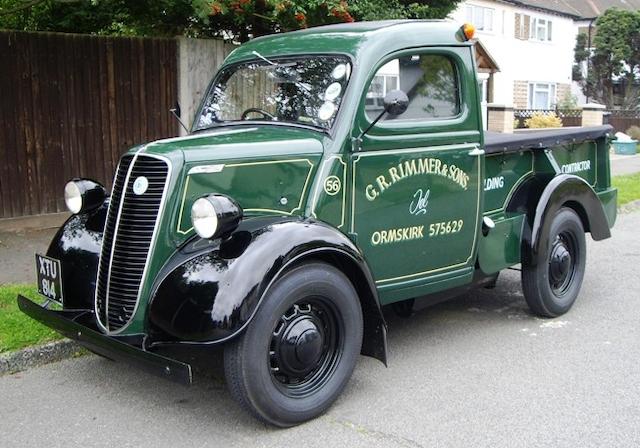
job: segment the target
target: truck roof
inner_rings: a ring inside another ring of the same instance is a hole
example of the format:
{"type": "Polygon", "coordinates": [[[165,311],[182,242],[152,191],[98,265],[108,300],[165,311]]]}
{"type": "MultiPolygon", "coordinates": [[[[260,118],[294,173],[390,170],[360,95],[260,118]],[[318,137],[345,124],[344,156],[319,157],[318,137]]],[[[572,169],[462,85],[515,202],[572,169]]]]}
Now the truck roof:
{"type": "Polygon", "coordinates": [[[412,20],[406,19],[348,23],[323,26],[285,33],[268,35],[251,40],[232,52],[226,62],[231,63],[256,58],[254,51],[266,56],[323,53],[344,53],[356,58],[373,50],[378,56],[401,49],[429,45],[472,45],[464,40],[460,32],[461,23],[444,20],[412,20]]]}

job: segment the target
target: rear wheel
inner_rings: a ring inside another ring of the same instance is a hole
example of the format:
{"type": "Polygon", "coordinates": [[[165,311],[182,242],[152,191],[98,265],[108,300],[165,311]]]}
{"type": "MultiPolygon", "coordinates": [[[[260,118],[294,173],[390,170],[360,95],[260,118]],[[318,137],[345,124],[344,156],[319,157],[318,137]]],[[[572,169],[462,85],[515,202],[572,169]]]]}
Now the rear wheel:
{"type": "Polygon", "coordinates": [[[566,313],[574,303],[579,293],[584,276],[586,257],[586,245],[584,229],[581,220],[574,210],[567,208],[561,208],[553,217],[549,232],[548,243],[538,251],[532,264],[526,258],[522,264],[522,281],[524,296],[531,310],[538,315],[545,317],[555,317],[566,313]]]}
{"type": "Polygon", "coordinates": [[[325,263],[309,263],[291,270],[275,283],[264,298],[256,315],[243,335],[225,346],[225,374],[230,393],[244,408],[263,421],[281,427],[291,426],[318,416],[332,404],[346,385],[353,371],[362,344],[363,318],[357,294],[351,283],[340,271],[325,263]]]}

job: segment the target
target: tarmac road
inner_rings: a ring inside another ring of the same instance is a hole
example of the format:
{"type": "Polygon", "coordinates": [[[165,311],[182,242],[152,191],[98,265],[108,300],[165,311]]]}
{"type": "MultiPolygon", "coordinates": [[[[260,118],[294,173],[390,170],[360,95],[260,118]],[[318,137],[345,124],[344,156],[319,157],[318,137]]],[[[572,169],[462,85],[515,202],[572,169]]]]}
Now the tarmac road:
{"type": "Polygon", "coordinates": [[[528,313],[519,284],[519,272],[505,271],[494,290],[482,290],[423,311],[408,319],[389,317],[389,367],[363,356],[345,393],[324,416],[293,429],[281,430],[265,427],[239,410],[220,381],[203,377],[191,388],[179,386],[95,356],[87,356],[0,378],[0,447],[163,447],[246,446],[315,447],[540,446],[569,447],[638,446],[640,442],[640,268],[640,212],[620,216],[612,239],[595,244],[590,238],[587,272],[580,299],[568,314],[553,320],[537,319],[528,313]]]}

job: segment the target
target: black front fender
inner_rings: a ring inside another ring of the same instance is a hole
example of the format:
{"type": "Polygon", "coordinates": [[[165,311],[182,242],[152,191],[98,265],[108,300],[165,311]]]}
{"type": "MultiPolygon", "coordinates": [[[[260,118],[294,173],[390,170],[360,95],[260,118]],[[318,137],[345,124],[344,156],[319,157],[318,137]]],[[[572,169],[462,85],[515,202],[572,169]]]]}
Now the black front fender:
{"type": "Polygon", "coordinates": [[[96,279],[108,203],[107,199],[100,208],[84,213],[71,216],[58,231],[52,240],[47,252],[47,256],[61,261],[62,283],[64,287],[64,307],[68,309],[93,309],[96,279]]]}
{"type": "Polygon", "coordinates": [[[183,344],[221,343],[239,334],[248,324],[259,309],[260,302],[271,284],[289,267],[308,258],[322,259],[337,266],[350,278],[359,293],[365,320],[363,354],[370,355],[386,362],[386,328],[372,277],[365,262],[354,244],[339,231],[321,222],[296,218],[252,218],[244,220],[231,236],[223,241],[193,240],[184,246],[169,260],[155,285],[148,311],[148,320],[152,337],[156,344],[163,344],[162,339],[169,341],[181,340],[183,344]]]}

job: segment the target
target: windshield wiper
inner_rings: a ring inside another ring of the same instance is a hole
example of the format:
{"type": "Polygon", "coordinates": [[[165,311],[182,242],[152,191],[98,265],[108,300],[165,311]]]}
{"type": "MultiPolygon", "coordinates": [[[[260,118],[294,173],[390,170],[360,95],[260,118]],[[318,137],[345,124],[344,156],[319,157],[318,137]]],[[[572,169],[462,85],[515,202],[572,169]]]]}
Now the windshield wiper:
{"type": "Polygon", "coordinates": [[[273,66],[277,66],[280,65],[276,63],[272,61],[271,61],[262,55],[258,52],[254,50],[253,49],[252,54],[253,54],[264,61],[273,66]]]}
{"type": "Polygon", "coordinates": [[[196,133],[221,127],[228,126],[237,126],[250,125],[248,126],[266,125],[287,126],[291,127],[309,129],[327,134],[330,134],[329,129],[316,125],[296,122],[282,121],[273,121],[251,120],[227,120],[225,121],[221,121],[203,128],[196,129],[191,133],[196,133]]]}
{"type": "MultiPolygon", "coordinates": [[[[257,51],[253,50],[252,53],[254,55],[272,66],[279,67],[277,66],[281,66],[284,64],[279,64],[268,59],[257,51]]],[[[290,80],[297,86],[307,91],[307,92],[311,92],[311,87],[307,85],[306,84],[294,79],[290,80]]],[[[284,76],[288,75],[285,72],[284,76]]]]}

